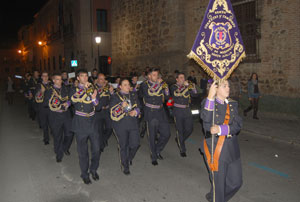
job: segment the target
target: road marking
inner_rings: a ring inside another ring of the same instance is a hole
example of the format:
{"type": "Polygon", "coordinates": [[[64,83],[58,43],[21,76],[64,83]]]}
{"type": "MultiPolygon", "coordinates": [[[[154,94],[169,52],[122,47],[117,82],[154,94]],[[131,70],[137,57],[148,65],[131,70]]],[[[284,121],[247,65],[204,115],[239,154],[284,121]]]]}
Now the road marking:
{"type": "Polygon", "coordinates": [[[289,175],[285,173],[281,172],[271,168],[264,166],[258,164],[253,162],[251,162],[248,164],[254,167],[259,168],[266,171],[270,172],[274,174],[276,174],[280,176],[288,179],[289,177],[289,175]]]}

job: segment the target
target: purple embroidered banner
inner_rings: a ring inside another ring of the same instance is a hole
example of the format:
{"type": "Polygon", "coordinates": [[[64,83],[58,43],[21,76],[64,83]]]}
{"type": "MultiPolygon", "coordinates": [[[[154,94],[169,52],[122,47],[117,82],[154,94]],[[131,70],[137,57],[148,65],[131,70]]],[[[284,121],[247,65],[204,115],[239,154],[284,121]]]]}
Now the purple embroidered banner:
{"type": "Polygon", "coordinates": [[[193,59],[213,78],[220,80],[227,79],[240,62],[245,56],[245,50],[242,39],[234,13],[230,0],[210,0],[203,20],[199,31],[191,51],[188,56],[189,58],[193,59]]]}

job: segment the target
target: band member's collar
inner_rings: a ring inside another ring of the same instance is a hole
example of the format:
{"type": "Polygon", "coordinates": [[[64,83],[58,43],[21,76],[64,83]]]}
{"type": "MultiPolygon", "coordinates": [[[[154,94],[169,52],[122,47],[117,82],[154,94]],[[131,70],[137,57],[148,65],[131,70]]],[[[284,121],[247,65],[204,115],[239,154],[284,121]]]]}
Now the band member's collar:
{"type": "Polygon", "coordinates": [[[48,83],[48,80],[47,82],[41,82],[45,85],[49,84],[48,83]]]}
{"type": "Polygon", "coordinates": [[[100,88],[104,87],[103,86],[97,83],[95,84],[100,88]]]}
{"type": "Polygon", "coordinates": [[[224,103],[228,104],[228,99],[225,99],[225,101],[222,100],[217,97],[216,96],[216,101],[220,104],[224,104],[224,103]]]}
{"type": "Polygon", "coordinates": [[[62,87],[59,87],[54,84],[53,87],[56,89],[60,89],[62,87]]]}
{"type": "Polygon", "coordinates": [[[83,89],[85,88],[84,85],[83,85],[79,83],[78,86],[78,88],[83,89]]]}
{"type": "Polygon", "coordinates": [[[120,89],[120,93],[123,95],[128,95],[129,93],[130,92],[127,93],[121,90],[120,89]]]}
{"type": "Polygon", "coordinates": [[[177,81],[176,85],[181,88],[185,85],[184,84],[180,85],[177,81]]]}

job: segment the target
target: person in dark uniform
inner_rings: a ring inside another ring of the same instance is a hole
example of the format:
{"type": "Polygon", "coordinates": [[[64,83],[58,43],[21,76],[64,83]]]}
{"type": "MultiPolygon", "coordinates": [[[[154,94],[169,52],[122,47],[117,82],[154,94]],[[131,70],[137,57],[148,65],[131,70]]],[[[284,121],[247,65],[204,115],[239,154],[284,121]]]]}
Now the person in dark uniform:
{"type": "Polygon", "coordinates": [[[73,87],[70,93],[71,101],[75,108],[75,112],[72,123],[72,129],[75,134],[76,139],[77,143],[77,149],[79,157],[79,162],[81,170],[81,177],[85,184],[92,184],[88,173],[90,173],[95,181],[100,179],[97,170],[99,166],[100,154],[99,135],[96,123],[95,115],[95,111],[98,107],[102,107],[99,103],[99,97],[97,91],[92,84],[88,82],[88,72],[82,68],[77,71],[77,78],[79,82],[78,87],[73,87]],[[90,141],[91,147],[91,165],[89,162],[90,158],[89,157],[88,140],[90,141]]]}
{"type": "Polygon", "coordinates": [[[36,119],[37,111],[38,110],[37,107],[34,97],[36,89],[36,87],[39,82],[38,76],[39,76],[37,71],[34,71],[34,77],[30,77],[28,81],[27,88],[27,96],[29,108],[30,119],[34,120],[36,119]]]}
{"type": "MultiPolygon", "coordinates": [[[[53,135],[54,143],[54,149],[56,156],[56,160],[58,163],[61,162],[65,151],[67,151],[71,141],[72,144],[73,135],[71,132],[71,115],[68,109],[71,103],[70,102],[67,88],[62,84],[62,78],[60,74],[55,73],[52,77],[53,82],[53,86],[52,86],[45,92],[44,105],[45,107],[49,107],[49,124],[53,135]]],[[[45,89],[40,90],[43,92],[45,89]]]]}
{"type": "Polygon", "coordinates": [[[48,145],[49,143],[49,106],[46,106],[43,104],[44,100],[44,92],[48,90],[49,90],[50,86],[49,77],[47,72],[43,72],[41,76],[42,80],[42,82],[41,83],[37,85],[36,90],[35,96],[35,100],[37,104],[39,109],[38,109],[41,126],[41,127],[43,131],[43,141],[45,145],[48,145]]]}
{"type": "Polygon", "coordinates": [[[138,83],[138,79],[137,75],[133,75],[131,79],[131,84],[130,91],[134,92],[138,92],[138,91],[140,87],[140,85],[138,83]]]}
{"type": "Polygon", "coordinates": [[[197,91],[194,83],[189,82],[185,80],[185,75],[181,72],[177,74],[176,79],[176,84],[172,85],[170,90],[174,101],[174,105],[173,111],[175,122],[176,129],[177,131],[175,140],[179,148],[181,157],[186,157],[186,151],[185,142],[192,133],[193,129],[193,119],[192,117],[190,105],[191,101],[191,96],[197,95],[197,91]]]}
{"type": "Polygon", "coordinates": [[[242,127],[242,120],[238,113],[238,103],[235,101],[228,98],[230,90],[228,81],[222,81],[218,85],[214,81],[209,90],[208,97],[202,101],[201,118],[203,121],[203,126],[205,133],[205,139],[203,145],[201,146],[201,150],[204,154],[205,159],[210,172],[211,186],[211,191],[206,195],[207,201],[224,202],[230,200],[242,185],[242,171],[239,146],[237,136],[242,127]],[[214,136],[213,140],[213,156],[211,156],[212,146],[212,136],[214,136]],[[213,123],[213,115],[214,117],[214,126],[213,123]]]}
{"type": "Polygon", "coordinates": [[[143,97],[144,103],[144,118],[147,123],[148,133],[148,138],[150,146],[151,157],[152,163],[154,166],[158,165],[157,159],[163,160],[161,153],[166,145],[170,137],[170,129],[167,116],[164,110],[163,103],[168,98],[169,94],[169,89],[167,84],[163,80],[159,78],[159,69],[154,68],[150,70],[150,79],[141,85],[140,90],[140,97],[143,97]]]}
{"type": "Polygon", "coordinates": [[[90,83],[94,85],[98,77],[98,71],[95,67],[92,71],[91,75],[88,80],[90,83]]]}
{"type": "Polygon", "coordinates": [[[31,99],[33,99],[33,96],[30,89],[29,82],[31,79],[31,75],[28,71],[25,75],[25,76],[24,80],[22,84],[22,88],[25,99],[25,101],[27,105],[29,118],[33,120],[34,120],[35,116],[35,111],[34,111],[31,99]]]}
{"type": "Polygon", "coordinates": [[[129,80],[125,79],[120,81],[120,92],[115,93],[111,98],[110,103],[110,114],[112,121],[113,128],[118,142],[121,161],[121,166],[122,170],[125,175],[130,175],[129,165],[132,165],[132,161],[140,145],[139,129],[138,124],[138,117],[140,114],[140,107],[138,97],[135,92],[130,92],[130,85],[129,80]]]}
{"type": "Polygon", "coordinates": [[[70,85],[70,84],[67,71],[62,71],[61,75],[62,77],[63,85],[67,86],[68,88],[70,85]]]}
{"type": "Polygon", "coordinates": [[[98,127],[98,131],[100,136],[100,151],[103,152],[105,147],[108,145],[108,141],[112,133],[112,128],[109,109],[109,103],[110,97],[114,92],[114,91],[113,87],[108,84],[105,78],[105,74],[100,73],[96,81],[95,87],[97,90],[100,101],[99,99],[100,104],[101,103],[102,107],[98,110],[96,112],[96,122],[98,127]]]}
{"type": "Polygon", "coordinates": [[[29,82],[30,88],[31,91],[33,96],[32,103],[34,111],[35,117],[36,118],[40,128],[41,128],[41,121],[39,117],[39,113],[38,109],[39,111],[38,103],[36,103],[35,99],[35,95],[37,87],[42,81],[40,77],[40,73],[36,70],[33,71],[33,76],[29,82]]]}

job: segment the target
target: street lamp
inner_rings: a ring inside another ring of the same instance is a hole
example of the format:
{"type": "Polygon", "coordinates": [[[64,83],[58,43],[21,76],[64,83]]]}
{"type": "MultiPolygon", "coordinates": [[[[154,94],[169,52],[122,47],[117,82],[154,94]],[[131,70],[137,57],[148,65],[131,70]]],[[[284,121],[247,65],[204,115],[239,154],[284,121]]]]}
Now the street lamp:
{"type": "Polygon", "coordinates": [[[98,36],[94,38],[96,39],[95,40],[98,47],[98,69],[100,72],[100,55],[99,46],[101,42],[101,38],[102,37],[98,36]]]}
{"type": "Polygon", "coordinates": [[[18,50],[18,53],[21,54],[22,52],[22,50],[18,50]]]}

